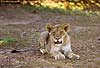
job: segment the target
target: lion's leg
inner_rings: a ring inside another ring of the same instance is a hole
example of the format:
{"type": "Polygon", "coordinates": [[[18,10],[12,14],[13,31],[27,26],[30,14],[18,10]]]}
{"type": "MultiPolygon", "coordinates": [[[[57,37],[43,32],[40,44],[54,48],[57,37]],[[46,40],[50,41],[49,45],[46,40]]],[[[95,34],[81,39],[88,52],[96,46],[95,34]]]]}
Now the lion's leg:
{"type": "Polygon", "coordinates": [[[78,60],[80,57],[80,56],[76,54],[71,51],[67,51],[67,53],[65,50],[64,55],[66,56],[71,59],[71,58],[76,57],[78,60]]]}
{"type": "Polygon", "coordinates": [[[59,50],[52,48],[54,49],[51,48],[50,54],[56,59],[54,60],[64,59],[65,59],[64,53],[63,55],[59,50]]]}
{"type": "Polygon", "coordinates": [[[78,59],[80,59],[80,56],[74,53],[71,54],[76,57],[78,59]]]}
{"type": "Polygon", "coordinates": [[[78,60],[80,57],[80,56],[74,53],[73,52],[71,48],[71,47],[70,43],[68,46],[67,44],[64,48],[63,46],[64,55],[69,58],[76,57],[78,60]]]}
{"type": "Polygon", "coordinates": [[[47,41],[46,40],[48,36],[48,32],[45,31],[41,33],[39,39],[40,52],[43,54],[47,53],[46,44],[47,46],[47,41]]]}
{"type": "Polygon", "coordinates": [[[44,39],[40,39],[39,41],[40,51],[43,55],[44,54],[46,53],[45,43],[44,39]]]}

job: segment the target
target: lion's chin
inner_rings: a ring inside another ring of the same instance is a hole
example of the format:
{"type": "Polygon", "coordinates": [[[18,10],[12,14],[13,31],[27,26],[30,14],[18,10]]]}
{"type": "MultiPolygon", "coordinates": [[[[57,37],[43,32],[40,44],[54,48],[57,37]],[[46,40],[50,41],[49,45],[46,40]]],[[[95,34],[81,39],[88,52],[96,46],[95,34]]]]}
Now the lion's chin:
{"type": "Polygon", "coordinates": [[[55,44],[55,46],[59,47],[63,45],[61,44],[55,44]]]}

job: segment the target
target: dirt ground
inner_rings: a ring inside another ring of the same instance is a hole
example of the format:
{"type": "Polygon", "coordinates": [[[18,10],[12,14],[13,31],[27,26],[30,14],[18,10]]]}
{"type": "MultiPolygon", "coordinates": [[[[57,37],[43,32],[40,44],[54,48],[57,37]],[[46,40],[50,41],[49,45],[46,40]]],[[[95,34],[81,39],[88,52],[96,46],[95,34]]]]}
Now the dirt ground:
{"type": "Polygon", "coordinates": [[[91,16],[91,17],[84,15],[65,15],[57,13],[57,14],[52,13],[48,12],[40,12],[28,11],[20,6],[21,5],[14,6],[8,5],[10,6],[1,6],[0,4],[0,38],[10,37],[18,39],[17,40],[17,42],[9,45],[6,45],[0,46],[0,68],[100,68],[100,15],[98,16],[91,16]],[[55,24],[62,23],[69,23],[71,26],[69,33],[69,34],[71,38],[72,48],[75,53],[80,55],[82,57],[78,60],[74,58],[72,59],[65,58],[67,59],[64,60],[58,60],[56,61],[48,55],[42,55],[39,51],[39,47],[37,42],[38,38],[38,34],[43,30],[44,26],[47,23],[51,23],[55,24]],[[16,50],[14,49],[21,51],[17,53],[11,53],[12,50],[16,50]]]}

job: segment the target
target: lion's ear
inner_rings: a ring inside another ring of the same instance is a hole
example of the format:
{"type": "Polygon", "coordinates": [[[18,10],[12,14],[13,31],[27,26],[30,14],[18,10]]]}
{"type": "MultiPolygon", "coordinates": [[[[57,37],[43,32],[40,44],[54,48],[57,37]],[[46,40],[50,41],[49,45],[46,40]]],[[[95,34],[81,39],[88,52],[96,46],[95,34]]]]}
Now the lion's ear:
{"type": "Polygon", "coordinates": [[[51,31],[53,27],[50,23],[49,23],[45,25],[45,27],[48,32],[52,32],[51,31]]]}
{"type": "Polygon", "coordinates": [[[63,26],[65,31],[68,32],[70,27],[70,25],[68,24],[64,24],[63,26]]]}

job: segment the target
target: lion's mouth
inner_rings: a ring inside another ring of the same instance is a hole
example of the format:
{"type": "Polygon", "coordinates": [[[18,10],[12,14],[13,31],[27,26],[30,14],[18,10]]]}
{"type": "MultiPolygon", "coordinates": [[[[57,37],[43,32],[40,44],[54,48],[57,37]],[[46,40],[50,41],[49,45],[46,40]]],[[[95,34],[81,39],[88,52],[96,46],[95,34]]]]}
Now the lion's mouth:
{"type": "Polygon", "coordinates": [[[57,42],[53,42],[56,44],[62,44],[62,41],[55,41],[57,42]]]}

